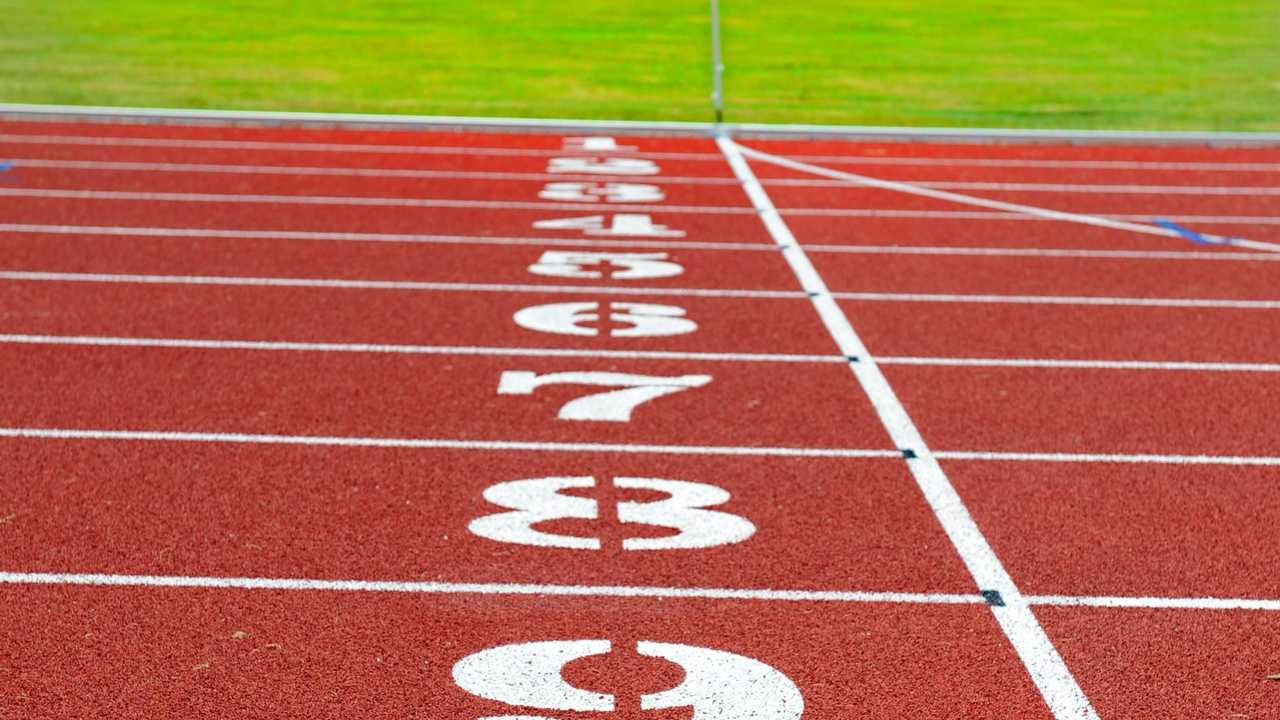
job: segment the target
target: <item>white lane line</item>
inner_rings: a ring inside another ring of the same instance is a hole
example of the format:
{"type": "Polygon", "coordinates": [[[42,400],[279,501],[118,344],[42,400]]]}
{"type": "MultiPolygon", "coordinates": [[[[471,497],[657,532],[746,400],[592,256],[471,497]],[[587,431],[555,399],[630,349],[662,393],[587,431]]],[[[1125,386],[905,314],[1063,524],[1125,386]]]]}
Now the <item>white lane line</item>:
{"type": "Polygon", "coordinates": [[[433,244],[523,246],[628,247],[728,250],[773,251],[773,246],[762,243],[705,242],[697,241],[616,239],[600,240],[559,237],[463,236],[453,235],[305,231],[208,229],[204,228],[166,228],[119,226],[91,226],[0,223],[0,232],[64,235],[95,235],[127,237],[263,239],[351,242],[374,242],[400,244],[433,244]]]}
{"type": "Polygon", "coordinates": [[[1247,309],[1256,310],[1271,310],[1280,309],[1280,300],[1248,300],[1193,298],[1136,298],[1097,296],[1007,295],[975,294],[880,293],[852,292],[837,292],[832,295],[838,299],[877,302],[967,303],[984,304],[1037,304],[1060,305],[1187,308],[1247,309]]]}
{"type": "Polygon", "coordinates": [[[876,156],[856,157],[844,155],[797,155],[796,159],[808,162],[822,162],[838,164],[930,166],[952,167],[957,166],[994,167],[1061,168],[1100,170],[1116,169],[1123,170],[1225,171],[1248,172],[1280,172],[1280,163],[1240,162],[1153,161],[1118,160],[1009,159],[958,157],[918,157],[876,156]]]}
{"type": "Polygon", "coordinates": [[[334,196],[155,192],[84,190],[37,188],[0,188],[0,197],[25,197],[45,199],[57,199],[156,202],[339,206],[370,207],[435,208],[580,211],[641,212],[653,213],[754,215],[752,208],[727,206],[624,204],[590,205],[575,203],[446,199],[408,197],[334,196]]]}
{"type": "MultiPolygon", "coordinates": [[[[1280,195],[1280,187],[1262,186],[1214,186],[1059,183],[980,182],[976,181],[912,180],[911,184],[936,189],[953,190],[1012,192],[1058,193],[1134,194],[1216,196],[1271,196],[1280,195]]],[[[848,182],[831,181],[826,187],[848,187],[848,182]]],[[[765,185],[776,184],[765,181],[765,185]]]]}
{"type": "Polygon", "coordinates": [[[914,453],[906,462],[920,490],[980,590],[998,592],[1003,601],[989,608],[1057,720],[1098,720],[1096,712],[982,533],[872,357],[744,159],[742,147],[723,135],[716,140],[772,236],[844,356],[858,359],[848,364],[897,448],[914,453]]]}
{"type": "Polygon", "coordinates": [[[525,293],[558,294],[568,293],[605,295],[788,299],[805,298],[804,292],[705,288],[660,288],[572,285],[551,285],[373,280],[259,277],[76,273],[23,271],[0,271],[0,280],[32,282],[86,282],[90,283],[268,287],[292,287],[369,290],[407,290],[412,291],[525,293]]]}
{"type": "MultiPolygon", "coordinates": [[[[140,147],[231,150],[255,150],[299,152],[417,155],[439,156],[444,155],[469,156],[524,157],[597,156],[605,152],[578,148],[518,148],[471,146],[451,146],[290,141],[228,140],[177,138],[54,135],[0,134],[0,143],[113,147],[140,147]]],[[[657,152],[625,150],[626,156],[638,158],[719,161],[719,155],[712,153],[684,152],[657,152]]],[[[617,154],[618,150],[606,151],[617,154]]]]}
{"type": "MultiPolygon", "coordinates": [[[[71,440],[246,444],[465,450],[654,454],[733,456],[900,459],[904,456],[900,450],[853,448],[828,448],[577,443],[495,440],[491,441],[438,438],[405,438],[263,434],[173,431],[0,427],[0,438],[71,440]]],[[[964,451],[932,451],[932,457],[945,460],[967,461],[1206,465],[1211,466],[1280,466],[1280,456],[1219,456],[1209,455],[1093,454],[964,451]]]]}
{"type": "MultiPolygon", "coordinates": [[[[332,196],[132,191],[118,191],[36,188],[0,188],[0,197],[26,197],[42,199],[60,199],[147,202],[252,204],[375,207],[472,208],[518,210],[594,211],[729,215],[755,215],[752,208],[731,206],[628,204],[589,205],[580,203],[543,202],[408,197],[332,196]]],[[[788,216],[860,216],[866,210],[831,208],[801,208],[781,211],[788,216]]],[[[1280,221],[1280,216],[1229,216],[1232,222],[1260,220],[1265,221],[1280,221]]],[[[1212,223],[1216,216],[1193,216],[1212,223]]],[[[1120,217],[1113,214],[1087,217],[1111,218],[1120,217]]],[[[825,248],[836,247],[878,247],[874,246],[821,246],[825,248]]],[[[1036,216],[1036,219],[1061,219],[1036,216]]],[[[1152,213],[1167,218],[1168,214],[1152,213]]],[[[1165,255],[1179,255],[1167,251],[1165,255]]],[[[1036,251],[1029,247],[1026,252],[1036,251]]]]}
{"type": "Polygon", "coordinates": [[[209,432],[155,431],[48,428],[0,428],[0,438],[199,443],[218,443],[264,445],[283,445],[502,451],[698,455],[762,457],[877,458],[899,458],[902,454],[896,450],[841,448],[826,448],[628,444],[551,442],[497,440],[491,441],[430,438],[402,438],[257,434],[209,432]]]}
{"type": "MultiPolygon", "coordinates": [[[[905,219],[959,220],[1034,222],[1050,221],[1054,218],[1014,214],[1009,212],[920,210],[866,208],[840,209],[825,209],[785,208],[780,211],[787,216],[801,216],[805,215],[905,219]]],[[[1160,216],[1181,223],[1201,223],[1235,225],[1280,225],[1280,216],[1199,215],[1171,214],[1160,216]]],[[[1145,222],[1150,221],[1154,214],[1128,214],[1108,213],[1095,216],[1108,220],[1145,222]]]]}
{"type": "MultiPolygon", "coordinates": [[[[985,597],[976,594],[780,589],[502,583],[461,583],[441,582],[216,576],[171,576],[86,573],[26,572],[0,571],[0,585],[38,585],[318,591],[390,593],[512,595],[687,599],[727,599],[793,602],[833,602],[953,605],[986,603],[985,597]]],[[[1280,611],[1280,600],[1229,598],[1105,597],[1047,595],[1025,597],[1032,605],[1077,606],[1119,608],[1237,610],[1280,611]]]]}
{"type": "MultiPolygon", "coordinates": [[[[101,171],[226,174],[243,174],[468,180],[554,181],[596,181],[630,176],[575,175],[562,173],[443,170],[357,167],[281,166],[244,164],[71,160],[54,160],[38,158],[5,157],[21,167],[101,171]]],[[[1169,195],[1174,194],[1236,196],[1280,195],[1280,187],[1266,186],[1129,185],[1123,184],[975,182],[939,180],[913,180],[912,184],[939,189],[1066,193],[1137,194],[1169,195]]],[[[760,180],[767,187],[793,187],[850,188],[848,181],[820,178],[772,178],[760,180]]],[[[737,179],[681,176],[661,176],[651,180],[664,184],[713,185],[737,185],[737,179]]]]}
{"type": "Polygon", "coordinates": [[[201,577],[67,573],[0,572],[0,584],[157,587],[398,593],[565,596],[681,599],[733,599],[765,601],[936,604],[982,604],[985,598],[975,594],[919,593],[892,592],[642,586],[486,583],[301,579],[296,578],[201,577]]]}
{"type": "Polygon", "coordinates": [[[876,245],[847,245],[816,244],[805,246],[808,252],[847,254],[943,255],[948,256],[1035,257],[1124,259],[1147,260],[1245,261],[1280,262],[1280,253],[1262,252],[1200,251],[1106,250],[1030,247],[976,247],[954,246],[876,245]]]}
{"type": "Polygon", "coordinates": [[[876,361],[882,365],[1032,368],[1049,369],[1093,369],[1149,371],[1234,372],[1280,372],[1280,363],[1212,362],[1070,359],[993,358],[919,357],[894,356],[877,356],[876,361]]]}
{"type": "Polygon", "coordinates": [[[1028,601],[1035,605],[1113,608],[1213,610],[1243,610],[1280,611],[1280,600],[1274,599],[1226,598],[1210,597],[1192,597],[1184,598],[1162,597],[1101,596],[1097,597],[1053,595],[1028,596],[1028,601]]]}
{"type": "MultiPolygon", "coordinates": [[[[744,154],[756,159],[776,165],[835,179],[843,179],[858,185],[873,187],[959,204],[979,207],[1049,220],[1061,221],[1183,240],[1181,233],[1167,227],[1116,220],[1101,216],[1059,211],[1041,207],[995,200],[924,187],[905,182],[886,180],[834,170],[765,153],[743,146],[738,146],[744,154]]],[[[1233,246],[1280,252],[1280,244],[1205,235],[1205,237],[1233,246]]]]}
{"type": "MultiPolygon", "coordinates": [[[[848,362],[843,358],[832,355],[804,354],[605,350],[518,347],[276,341],[193,338],[155,338],[108,336],[12,334],[0,334],[0,344],[156,348],[344,353],[445,355],[509,357],[553,357],[652,360],[679,360],[725,362],[758,362],[831,364],[848,362]]],[[[1039,368],[1048,369],[1095,369],[1149,371],[1237,372],[1280,372],[1280,363],[1242,363],[1220,362],[991,358],[911,357],[880,356],[875,359],[882,365],[1039,368]]]]}
{"type": "Polygon", "coordinates": [[[1264,456],[1171,455],[1163,454],[1058,453],[958,451],[934,451],[934,457],[945,460],[968,461],[1092,463],[1143,464],[1200,465],[1249,466],[1280,466],[1280,457],[1264,456]]]}
{"type": "MultiPolygon", "coordinates": [[[[270,165],[195,163],[169,163],[112,161],[51,160],[15,157],[10,159],[19,167],[95,170],[158,172],[279,175],[435,179],[485,181],[501,180],[518,181],[615,181],[627,179],[634,181],[635,175],[582,174],[562,173],[478,171],[356,167],[278,166],[270,165]]],[[[671,176],[647,176],[650,183],[694,185],[738,186],[735,178],[671,176]]]]}
{"type": "MultiPolygon", "coordinates": [[[[803,291],[700,288],[662,288],[573,285],[551,285],[304,278],[44,272],[40,271],[0,271],[0,280],[27,282],[85,282],[89,283],[267,287],[295,287],[337,289],[432,291],[445,292],[514,292],[548,294],[571,293],[610,295],[783,299],[802,299],[808,297],[803,291]]],[[[1132,298],[1097,296],[1045,296],[832,292],[835,299],[876,302],[894,302],[1058,305],[1267,310],[1280,309],[1280,300],[1244,300],[1189,298],[1132,298]]]]}
{"type": "Polygon", "coordinates": [[[394,344],[227,340],[172,338],[147,338],[104,336],[68,336],[0,334],[0,343],[41,345],[197,349],[385,354],[457,355],[470,356],[597,358],[610,359],[801,363],[840,363],[843,359],[830,355],[654,351],[599,350],[540,348],[394,344]]]}
{"type": "MultiPolygon", "coordinates": [[[[132,238],[139,237],[307,240],[311,241],[516,246],[546,246],[677,248],[732,251],[775,251],[774,246],[763,243],[743,243],[711,241],[650,240],[621,239],[599,240],[557,237],[466,236],[450,235],[269,230],[261,229],[218,229],[177,227],[91,226],[0,223],[0,232],[59,235],[97,235],[132,238]]],[[[897,245],[815,245],[811,250],[830,253],[989,256],[1066,257],[1109,259],[1207,260],[1223,261],[1280,261],[1276,253],[1269,252],[1089,250],[1062,248],[1006,248],[897,245]]]]}
{"type": "MultiPolygon", "coordinates": [[[[582,150],[509,148],[388,144],[229,140],[58,135],[37,135],[0,133],[0,142],[19,144],[96,146],[192,148],[240,150],[305,151],[316,152],[381,154],[526,156],[535,157],[593,154],[582,150]]],[[[797,155],[796,159],[811,162],[864,165],[1019,167],[1103,170],[1164,170],[1187,171],[1280,172],[1280,163],[1111,160],[1055,160],[1000,158],[818,155],[797,155]]],[[[720,161],[720,156],[714,153],[690,152],[656,152],[634,151],[627,155],[646,158],[720,161]]]]}

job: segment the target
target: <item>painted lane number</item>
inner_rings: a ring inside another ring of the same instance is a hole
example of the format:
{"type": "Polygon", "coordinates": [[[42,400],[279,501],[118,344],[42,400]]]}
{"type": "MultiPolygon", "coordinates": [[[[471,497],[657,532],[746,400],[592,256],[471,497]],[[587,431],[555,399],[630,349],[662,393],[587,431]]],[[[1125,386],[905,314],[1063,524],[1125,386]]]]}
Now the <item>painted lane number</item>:
{"type": "MultiPolygon", "coordinates": [[[[610,302],[608,318],[613,325],[608,330],[609,336],[624,338],[675,336],[695,332],[697,324],[684,316],[686,310],[676,306],[627,302],[610,302]]],[[[587,301],[539,305],[522,309],[513,316],[515,323],[521,327],[538,332],[586,337],[596,337],[602,332],[595,326],[601,319],[601,303],[587,301]]]]}
{"type": "MultiPolygon", "coordinates": [[[[638,524],[675,529],[678,534],[660,537],[627,538],[622,541],[623,551],[700,549],[742,542],[757,532],[755,525],[741,516],[707,508],[725,504],[732,496],[721,488],[704,483],[650,478],[618,477],[613,480],[614,488],[649,490],[668,495],[665,499],[648,502],[623,501],[617,502],[617,518],[624,524],[638,524]]],[[[602,543],[599,538],[550,533],[536,529],[535,525],[546,521],[570,519],[597,520],[601,517],[599,503],[593,498],[562,494],[564,490],[596,487],[596,479],[590,476],[540,478],[503,482],[490,487],[483,492],[484,500],[511,511],[484,516],[472,521],[468,527],[474,534],[494,541],[542,547],[600,551],[602,543]]]]}
{"type": "Polygon", "coordinates": [[[610,266],[617,268],[610,272],[610,279],[628,280],[665,278],[677,276],[683,273],[684,267],[669,259],[666,253],[568,251],[548,250],[543,253],[537,262],[529,266],[528,270],[534,274],[552,277],[598,279],[604,278],[604,268],[610,266]]]}
{"type": "Polygon", "coordinates": [[[502,372],[497,391],[498,395],[530,395],[540,387],[559,384],[615,387],[619,389],[593,393],[567,402],[558,411],[557,417],[563,420],[584,421],[629,422],[634,409],[648,401],[708,384],[713,378],[708,375],[689,375],[670,377],[596,371],[572,371],[539,375],[532,371],[512,370],[502,372]]]}
{"type": "MultiPolygon", "coordinates": [[[[778,670],[755,659],[726,651],[684,644],[639,641],[635,647],[639,655],[666,660],[684,669],[684,678],[677,687],[639,697],[642,711],[692,707],[691,720],[798,720],[804,712],[803,698],[794,683],[778,670]]],[[[562,671],[571,661],[612,652],[612,642],[603,638],[529,642],[497,646],[464,657],[454,665],[452,675],[457,685],[474,696],[520,708],[558,712],[613,712],[616,708],[614,695],[583,690],[564,681],[562,671]]],[[[484,717],[478,720],[557,720],[543,715],[522,714],[484,717]]]]}

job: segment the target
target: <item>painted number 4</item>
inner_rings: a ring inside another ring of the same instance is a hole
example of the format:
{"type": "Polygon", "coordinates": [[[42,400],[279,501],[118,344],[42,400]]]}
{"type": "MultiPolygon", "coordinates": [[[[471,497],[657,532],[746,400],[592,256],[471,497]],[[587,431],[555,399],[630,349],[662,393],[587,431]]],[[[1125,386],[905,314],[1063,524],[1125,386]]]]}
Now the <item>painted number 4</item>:
{"type": "Polygon", "coordinates": [[[610,387],[619,388],[595,393],[569,401],[560,408],[557,417],[563,420],[586,421],[629,422],[635,408],[650,400],[706,385],[713,379],[708,375],[688,375],[669,377],[597,371],[562,372],[539,375],[531,371],[514,370],[502,372],[497,391],[499,395],[531,395],[539,387],[562,384],[610,387]]]}

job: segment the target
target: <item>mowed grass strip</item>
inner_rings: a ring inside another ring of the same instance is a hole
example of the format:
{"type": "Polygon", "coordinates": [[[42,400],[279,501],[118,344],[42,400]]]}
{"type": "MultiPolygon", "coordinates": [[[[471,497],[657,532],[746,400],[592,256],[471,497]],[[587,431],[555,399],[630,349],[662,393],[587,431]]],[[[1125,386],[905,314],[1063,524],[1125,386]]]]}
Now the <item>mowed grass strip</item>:
{"type": "MultiPolygon", "coordinates": [[[[499,116],[682,120],[709,120],[710,73],[707,2],[509,0],[498,3],[455,0],[217,0],[56,0],[0,0],[0,100],[15,102],[499,116]]],[[[1280,130],[1280,3],[1270,0],[1112,2],[1047,0],[1037,2],[897,0],[875,2],[723,0],[728,120],[742,122],[806,122],[858,124],[1149,129],[1280,130]]]]}

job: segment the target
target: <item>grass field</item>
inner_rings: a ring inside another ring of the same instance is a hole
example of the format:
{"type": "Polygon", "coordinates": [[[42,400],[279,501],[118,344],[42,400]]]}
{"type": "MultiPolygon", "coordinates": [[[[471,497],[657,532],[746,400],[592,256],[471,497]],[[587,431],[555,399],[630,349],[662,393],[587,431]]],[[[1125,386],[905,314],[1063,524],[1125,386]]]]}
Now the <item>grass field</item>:
{"type": "MultiPolygon", "coordinates": [[[[630,119],[708,120],[710,75],[707,2],[611,0],[477,2],[473,0],[187,0],[0,0],[0,101],[186,107],[630,119]]],[[[724,0],[727,114],[730,121],[1143,129],[1280,130],[1280,1],[1259,0],[1117,2],[1098,0],[997,1],[889,0],[879,2],[724,0]]]]}

